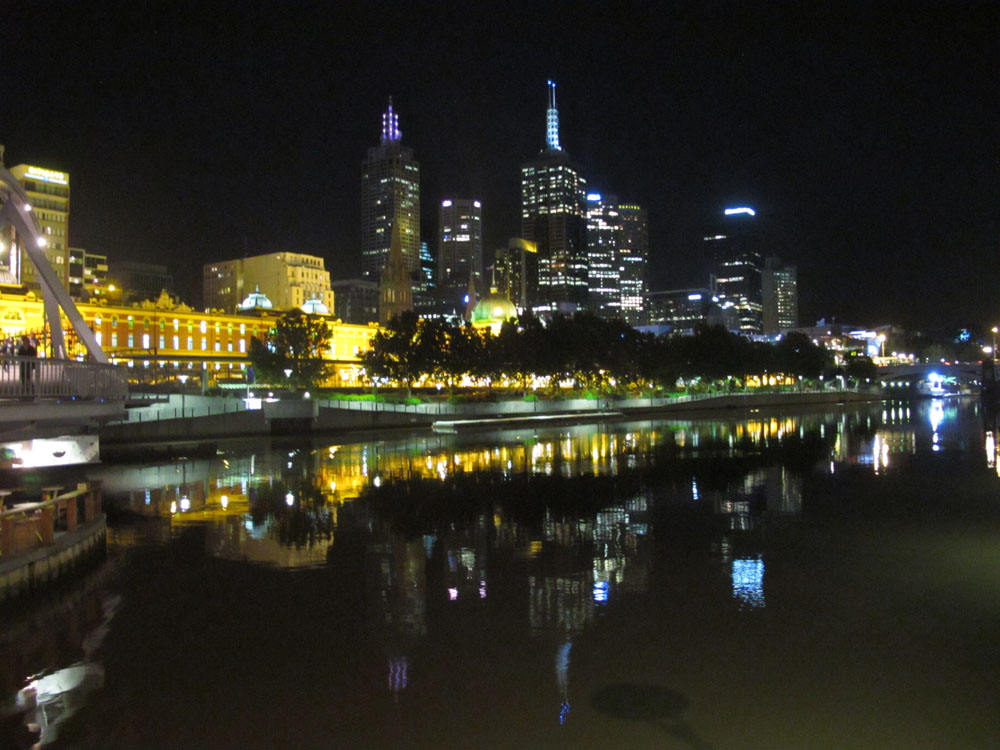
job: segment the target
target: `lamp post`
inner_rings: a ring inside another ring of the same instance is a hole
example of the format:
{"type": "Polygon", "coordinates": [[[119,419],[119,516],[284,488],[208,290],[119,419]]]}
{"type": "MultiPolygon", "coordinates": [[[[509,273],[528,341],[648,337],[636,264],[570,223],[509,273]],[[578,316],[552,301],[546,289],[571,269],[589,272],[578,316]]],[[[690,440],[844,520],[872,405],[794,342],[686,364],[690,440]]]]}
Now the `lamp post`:
{"type": "Polygon", "coordinates": [[[992,358],[995,363],[996,359],[996,341],[998,330],[998,326],[993,326],[991,330],[992,334],[993,343],[992,344],[992,358]]]}

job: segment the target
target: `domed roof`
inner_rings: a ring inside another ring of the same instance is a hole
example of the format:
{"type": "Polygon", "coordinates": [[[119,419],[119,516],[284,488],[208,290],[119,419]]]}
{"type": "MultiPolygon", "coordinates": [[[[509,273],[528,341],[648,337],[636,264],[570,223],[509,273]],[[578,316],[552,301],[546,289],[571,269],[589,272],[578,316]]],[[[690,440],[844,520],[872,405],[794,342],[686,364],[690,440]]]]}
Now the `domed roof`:
{"type": "Polygon", "coordinates": [[[329,308],[318,298],[311,298],[302,304],[301,309],[308,314],[312,314],[329,315],[329,308]]]}
{"type": "Polygon", "coordinates": [[[511,301],[504,295],[497,292],[492,292],[483,297],[476,305],[471,316],[471,322],[475,325],[487,325],[495,323],[501,323],[511,318],[518,318],[517,310],[511,301]]]}
{"type": "Polygon", "coordinates": [[[273,305],[266,295],[260,292],[258,286],[254,292],[249,295],[240,305],[241,310],[264,309],[272,309],[273,305]]]}

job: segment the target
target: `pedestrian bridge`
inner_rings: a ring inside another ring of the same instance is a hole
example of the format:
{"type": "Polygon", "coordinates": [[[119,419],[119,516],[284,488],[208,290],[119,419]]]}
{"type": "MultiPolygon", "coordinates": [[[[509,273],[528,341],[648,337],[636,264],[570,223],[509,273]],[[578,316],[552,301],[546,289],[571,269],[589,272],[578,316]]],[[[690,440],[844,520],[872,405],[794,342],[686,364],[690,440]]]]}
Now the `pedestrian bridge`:
{"type": "Polygon", "coordinates": [[[897,364],[879,367],[877,376],[880,381],[907,381],[912,382],[928,380],[932,373],[947,378],[954,378],[957,382],[965,384],[977,384],[981,382],[983,373],[981,363],[977,362],[970,363],[929,363],[897,364]]]}
{"type": "Polygon", "coordinates": [[[61,359],[5,356],[0,358],[0,439],[14,439],[80,432],[110,420],[123,418],[129,385],[124,368],[108,364],[61,359]]]}

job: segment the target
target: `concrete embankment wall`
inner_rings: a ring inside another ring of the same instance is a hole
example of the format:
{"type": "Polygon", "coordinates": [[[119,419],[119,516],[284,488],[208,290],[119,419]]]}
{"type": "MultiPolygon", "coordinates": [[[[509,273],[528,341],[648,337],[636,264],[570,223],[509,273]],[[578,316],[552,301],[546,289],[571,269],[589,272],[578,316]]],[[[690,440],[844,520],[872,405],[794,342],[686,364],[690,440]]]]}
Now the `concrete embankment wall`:
{"type": "MultiPolygon", "coordinates": [[[[365,403],[341,403],[340,408],[323,405],[314,400],[286,400],[264,404],[260,410],[235,410],[211,414],[212,399],[191,408],[178,408],[169,404],[134,416],[129,421],[104,426],[100,435],[102,445],[173,441],[193,441],[261,435],[283,435],[428,427],[437,420],[543,415],[566,415],[586,420],[589,413],[612,410],[622,412],[625,416],[727,411],[752,408],[816,406],[882,400],[881,394],[843,392],[763,393],[726,395],[672,400],[643,398],[618,400],[512,401],[462,405],[428,404],[408,407],[365,403]]],[[[232,399],[214,399],[216,411],[235,406],[232,399]]]]}
{"type": "Polygon", "coordinates": [[[0,563],[0,601],[29,592],[65,576],[91,559],[104,556],[106,549],[106,517],[102,515],[87,526],[58,536],[52,545],[35,549],[16,556],[0,563]]]}

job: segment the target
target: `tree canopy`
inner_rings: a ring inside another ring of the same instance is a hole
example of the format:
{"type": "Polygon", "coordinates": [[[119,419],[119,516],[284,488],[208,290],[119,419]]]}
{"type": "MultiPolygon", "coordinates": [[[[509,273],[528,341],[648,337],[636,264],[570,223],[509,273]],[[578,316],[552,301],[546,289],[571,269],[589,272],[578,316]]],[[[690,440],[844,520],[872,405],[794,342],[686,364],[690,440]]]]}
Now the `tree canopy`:
{"type": "Polygon", "coordinates": [[[701,327],[694,336],[667,338],[637,331],[621,321],[610,321],[585,313],[555,317],[547,323],[529,315],[506,321],[496,336],[489,330],[450,323],[439,319],[423,320],[409,311],[391,320],[372,340],[372,346],[363,359],[368,377],[376,384],[394,382],[409,389],[423,377],[453,388],[464,376],[492,387],[500,381],[524,391],[536,376],[553,385],[567,380],[584,389],[631,388],[673,388],[678,378],[720,381],[752,375],[779,374],[794,377],[815,378],[832,365],[830,354],[802,334],[789,334],[776,345],[754,342],[718,327],[701,327]]]}
{"type": "Polygon", "coordinates": [[[279,317],[264,339],[251,339],[249,357],[256,374],[256,380],[273,384],[288,384],[299,388],[314,387],[329,375],[329,365],[326,358],[332,334],[322,317],[305,313],[297,309],[293,309],[279,317]]]}

